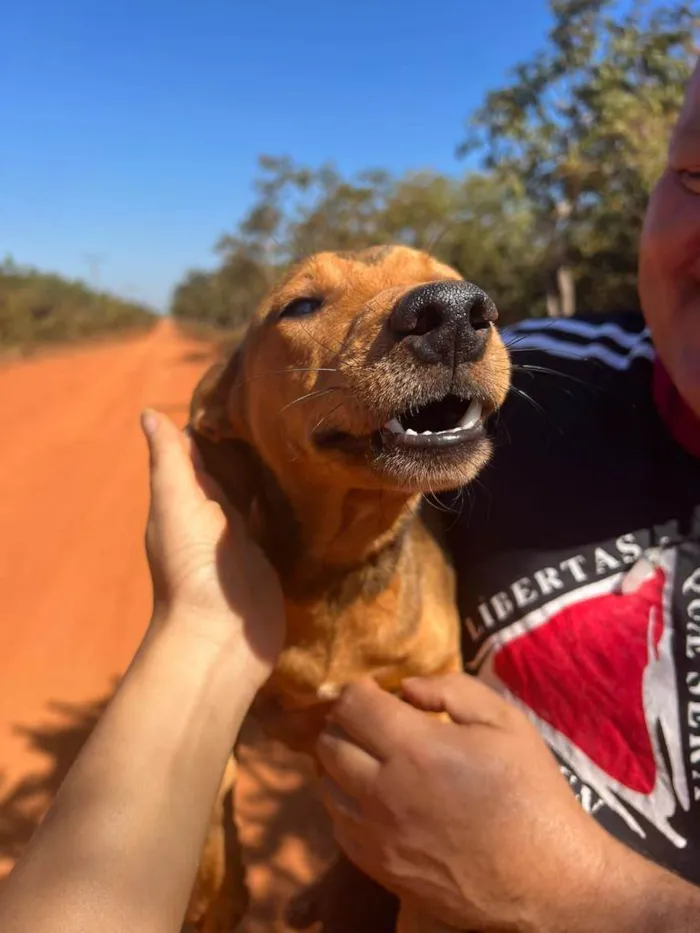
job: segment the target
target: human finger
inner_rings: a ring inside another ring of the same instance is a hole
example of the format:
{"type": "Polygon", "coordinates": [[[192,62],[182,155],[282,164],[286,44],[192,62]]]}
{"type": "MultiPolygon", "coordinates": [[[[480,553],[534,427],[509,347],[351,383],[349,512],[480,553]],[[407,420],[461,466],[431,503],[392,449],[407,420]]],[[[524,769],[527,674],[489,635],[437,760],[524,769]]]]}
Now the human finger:
{"type": "Polygon", "coordinates": [[[328,721],[339,726],[364,749],[379,760],[387,760],[394,750],[409,738],[414,737],[425,727],[425,720],[409,705],[381,688],[369,678],[349,685],[329,710],[328,721]]]}
{"type": "Polygon", "coordinates": [[[353,739],[330,724],[321,733],[316,744],[317,755],[324,770],[344,792],[356,798],[368,793],[377,776],[380,765],[376,758],[355,743],[353,739]]]}

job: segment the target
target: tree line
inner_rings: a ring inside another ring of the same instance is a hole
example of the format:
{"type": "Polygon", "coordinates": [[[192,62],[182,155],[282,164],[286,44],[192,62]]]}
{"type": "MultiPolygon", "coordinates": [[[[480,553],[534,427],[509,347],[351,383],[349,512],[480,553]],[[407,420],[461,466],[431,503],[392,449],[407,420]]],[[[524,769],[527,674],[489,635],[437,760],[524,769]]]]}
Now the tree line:
{"type": "Polygon", "coordinates": [[[670,130],[681,106],[684,88],[693,66],[700,18],[689,3],[653,5],[637,0],[621,13],[615,0],[550,0],[553,24],[540,51],[514,69],[509,82],[487,94],[481,107],[467,120],[457,152],[476,158],[477,169],[455,176],[420,170],[398,177],[377,168],[346,177],[332,164],[307,167],[286,156],[260,156],[254,204],[232,233],[222,236],[215,247],[219,262],[213,271],[191,270],[174,289],[170,312],[180,319],[232,329],[243,325],[272,281],[290,264],[319,249],[355,249],[374,244],[401,243],[428,250],[486,289],[497,302],[504,320],[530,316],[568,316],[578,311],[608,312],[637,307],[636,274],[638,236],[650,190],[663,169],[670,130]]]}
{"type": "Polygon", "coordinates": [[[150,310],[143,305],[122,299],[90,288],[81,281],[73,281],[59,275],[42,272],[31,267],[19,265],[7,257],[0,265],[0,348],[7,350],[55,342],[76,340],[101,334],[151,326],[156,319],[150,310]]]}

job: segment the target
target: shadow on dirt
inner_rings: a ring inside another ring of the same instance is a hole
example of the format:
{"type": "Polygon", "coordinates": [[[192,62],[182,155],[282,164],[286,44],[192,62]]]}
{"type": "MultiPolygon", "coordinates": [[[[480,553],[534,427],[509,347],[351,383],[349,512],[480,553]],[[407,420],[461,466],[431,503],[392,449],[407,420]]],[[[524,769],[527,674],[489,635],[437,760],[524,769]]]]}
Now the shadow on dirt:
{"type": "Polygon", "coordinates": [[[26,775],[10,789],[6,788],[4,780],[0,779],[0,859],[16,860],[23,851],[41,820],[46,808],[55,795],[69,770],[73,761],[107,706],[111,694],[85,705],[73,705],[56,701],[50,702],[47,707],[47,722],[34,726],[15,726],[14,733],[25,739],[29,749],[44,759],[44,767],[26,775]]]}
{"type": "MultiPolygon", "coordinates": [[[[268,741],[254,723],[247,723],[239,756],[241,768],[237,805],[239,823],[253,896],[250,913],[242,925],[246,933],[286,929],[279,920],[287,902],[327,861],[332,851],[325,815],[314,791],[310,761],[291,754],[282,745],[268,741]]],[[[53,700],[47,704],[45,720],[35,725],[17,725],[14,731],[26,741],[29,750],[41,759],[35,770],[26,774],[13,786],[8,786],[0,772],[0,859],[13,862],[22,854],[80,750],[105,710],[112,692],[81,706],[53,700]]]]}

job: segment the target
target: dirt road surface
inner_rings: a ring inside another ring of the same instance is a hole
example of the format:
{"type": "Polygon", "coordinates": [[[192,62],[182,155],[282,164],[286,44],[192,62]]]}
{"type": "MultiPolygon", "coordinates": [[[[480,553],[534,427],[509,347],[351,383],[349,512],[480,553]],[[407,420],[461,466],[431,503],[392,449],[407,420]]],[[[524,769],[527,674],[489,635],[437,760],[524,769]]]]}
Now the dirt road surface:
{"type": "MultiPolygon", "coordinates": [[[[142,542],[147,508],[147,457],[137,418],[146,405],[166,412],[183,426],[192,389],[211,357],[211,347],[182,338],[167,320],[146,335],[0,366],[0,782],[0,875],[6,872],[23,849],[141,638],[150,613],[150,589],[142,542]]],[[[304,767],[282,749],[253,735],[244,755],[239,807],[254,902],[245,933],[286,929],[277,919],[289,895],[317,871],[327,851],[322,836],[314,832],[321,810],[308,789],[304,767]]]]}

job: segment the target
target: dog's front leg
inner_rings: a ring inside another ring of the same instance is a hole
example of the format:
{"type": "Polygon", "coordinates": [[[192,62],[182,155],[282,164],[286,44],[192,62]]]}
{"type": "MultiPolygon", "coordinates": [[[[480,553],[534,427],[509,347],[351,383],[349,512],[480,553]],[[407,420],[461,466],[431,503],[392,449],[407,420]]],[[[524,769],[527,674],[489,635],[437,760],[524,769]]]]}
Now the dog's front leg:
{"type": "Polygon", "coordinates": [[[233,933],[248,908],[249,896],[246,884],[241,844],[235,817],[235,792],[238,767],[233,753],[228,760],[225,772],[218,792],[186,916],[185,927],[193,928],[199,933],[233,933]]]}

